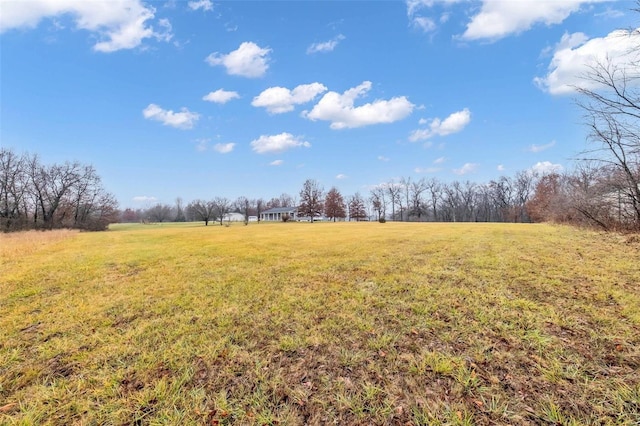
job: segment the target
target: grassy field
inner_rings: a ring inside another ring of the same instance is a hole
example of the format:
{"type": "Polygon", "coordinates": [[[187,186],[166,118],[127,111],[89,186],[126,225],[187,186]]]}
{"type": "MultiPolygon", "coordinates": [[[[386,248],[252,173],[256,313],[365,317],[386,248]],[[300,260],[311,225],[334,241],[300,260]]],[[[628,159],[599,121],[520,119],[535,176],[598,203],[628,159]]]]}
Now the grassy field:
{"type": "Polygon", "coordinates": [[[640,425],[640,243],[637,238],[547,225],[487,224],[323,223],[310,224],[288,223],[204,227],[200,224],[118,225],[103,233],[48,232],[0,235],[0,424],[115,424],[292,424],[397,424],[508,425],[549,424],[640,425]]]}

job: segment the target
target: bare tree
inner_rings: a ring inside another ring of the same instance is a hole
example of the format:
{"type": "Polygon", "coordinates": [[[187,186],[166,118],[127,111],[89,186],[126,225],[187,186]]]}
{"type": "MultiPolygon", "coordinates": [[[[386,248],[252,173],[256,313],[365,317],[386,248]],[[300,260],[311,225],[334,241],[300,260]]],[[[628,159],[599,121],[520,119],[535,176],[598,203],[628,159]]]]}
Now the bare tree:
{"type": "Polygon", "coordinates": [[[430,180],[426,182],[427,190],[429,195],[432,215],[434,221],[441,220],[438,214],[438,211],[442,197],[442,185],[439,181],[432,177],[430,180]]]}
{"type": "Polygon", "coordinates": [[[181,197],[177,197],[175,200],[175,205],[174,210],[176,215],[174,219],[175,222],[185,222],[186,220],[185,214],[184,212],[183,201],[181,197]]]}
{"type": "Polygon", "coordinates": [[[255,205],[256,213],[258,220],[259,223],[261,219],[261,214],[265,208],[265,204],[263,199],[261,198],[259,198],[255,200],[255,205]]]}
{"type": "Polygon", "coordinates": [[[22,209],[25,205],[28,190],[27,183],[26,168],[27,160],[26,156],[19,156],[8,149],[0,148],[0,226],[4,232],[23,228],[26,224],[27,211],[22,209]]]}
{"type": "Polygon", "coordinates": [[[493,201],[496,220],[501,222],[513,220],[513,216],[512,209],[514,197],[513,193],[514,191],[512,179],[502,176],[495,181],[492,180],[489,184],[489,189],[491,197],[493,201]]]}
{"type": "Polygon", "coordinates": [[[514,180],[515,188],[515,215],[514,222],[530,222],[530,219],[527,214],[526,205],[532,195],[538,176],[534,171],[526,170],[517,172],[514,180]]]}
{"type": "Polygon", "coordinates": [[[117,220],[117,203],[114,196],[105,191],[98,175],[93,166],[81,164],[77,162],[60,164],[44,165],[36,155],[31,156],[26,154],[19,156],[7,149],[0,149],[0,225],[5,232],[31,227],[49,229],[65,227],[89,230],[102,230],[107,228],[108,224],[117,220]]]}
{"type": "Polygon", "coordinates": [[[147,210],[146,214],[148,219],[153,222],[158,222],[160,223],[170,221],[174,216],[173,207],[167,204],[158,203],[147,210]]]}
{"type": "Polygon", "coordinates": [[[324,208],[325,216],[331,219],[335,222],[337,218],[344,219],[346,216],[346,205],[343,197],[337,188],[333,187],[328,191],[324,203],[324,208]]]}
{"type": "Polygon", "coordinates": [[[396,205],[402,206],[401,202],[402,190],[402,185],[393,181],[392,181],[384,185],[391,204],[392,212],[391,216],[392,220],[396,220],[396,205]]]}
{"type": "Polygon", "coordinates": [[[282,204],[281,199],[278,197],[273,197],[275,198],[271,198],[266,204],[266,209],[270,209],[283,207],[282,204]]]}
{"type": "Polygon", "coordinates": [[[205,226],[208,226],[209,221],[215,220],[215,205],[213,201],[206,201],[198,199],[191,202],[187,207],[187,213],[195,220],[205,221],[205,226]]]}
{"type": "Polygon", "coordinates": [[[280,207],[295,207],[296,203],[295,197],[292,196],[286,193],[282,193],[279,198],[280,202],[280,207]]]}
{"type": "Polygon", "coordinates": [[[244,221],[245,225],[248,225],[250,215],[253,208],[253,204],[256,203],[246,197],[242,196],[235,201],[235,207],[238,211],[242,213],[244,217],[244,221]]]}
{"type": "Polygon", "coordinates": [[[231,204],[230,200],[224,197],[216,197],[213,202],[214,204],[214,208],[215,214],[218,219],[221,226],[222,226],[224,218],[231,210],[231,204]]]}
{"type": "Polygon", "coordinates": [[[428,185],[424,178],[417,181],[408,182],[409,186],[409,191],[408,195],[410,198],[410,203],[408,197],[407,204],[408,208],[407,217],[411,215],[416,216],[419,222],[426,210],[427,206],[422,197],[422,194],[428,189],[428,185]]]}
{"type": "MultiPolygon", "coordinates": [[[[575,87],[581,96],[577,99],[577,103],[584,113],[585,122],[590,131],[589,140],[594,148],[584,153],[584,160],[601,162],[605,168],[609,177],[611,200],[620,197],[620,203],[624,204],[629,214],[628,222],[621,225],[640,231],[640,91],[639,87],[640,77],[640,33],[636,30],[618,31],[620,37],[629,37],[634,47],[623,57],[617,59],[609,58],[593,65],[583,77],[584,85],[575,87]]],[[[595,214],[582,212],[592,219],[595,214]]]]}
{"type": "Polygon", "coordinates": [[[315,217],[321,216],[323,209],[323,189],[319,183],[312,179],[306,179],[300,192],[300,205],[298,209],[299,215],[309,217],[311,222],[313,222],[315,217]]]}
{"type": "Polygon", "coordinates": [[[370,198],[373,209],[377,214],[377,221],[386,220],[386,207],[387,205],[385,195],[386,191],[383,185],[379,185],[370,190],[370,198]]]}
{"type": "Polygon", "coordinates": [[[402,200],[400,204],[400,208],[401,212],[400,216],[400,220],[409,221],[410,211],[411,210],[410,203],[411,183],[412,185],[411,177],[402,177],[399,184],[401,188],[401,198],[402,200]],[[404,201],[404,208],[403,210],[402,201],[404,201]]]}

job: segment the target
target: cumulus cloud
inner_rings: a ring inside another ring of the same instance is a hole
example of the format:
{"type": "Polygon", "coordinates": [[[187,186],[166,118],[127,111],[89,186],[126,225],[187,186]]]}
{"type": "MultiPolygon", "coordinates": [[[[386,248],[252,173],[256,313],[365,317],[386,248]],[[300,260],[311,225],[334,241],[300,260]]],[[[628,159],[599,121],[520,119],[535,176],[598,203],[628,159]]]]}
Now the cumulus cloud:
{"type": "Polygon", "coordinates": [[[462,131],[471,121],[471,112],[467,107],[462,110],[451,114],[443,120],[436,118],[432,120],[427,128],[414,130],[409,136],[409,140],[413,142],[428,139],[434,136],[444,136],[462,131]]]}
{"type": "Polygon", "coordinates": [[[344,174],[337,174],[335,178],[339,180],[343,180],[348,178],[348,176],[344,174]]]}
{"type": "Polygon", "coordinates": [[[634,31],[622,30],[613,31],[605,37],[588,39],[586,35],[582,33],[564,34],[560,41],[556,46],[554,53],[548,68],[548,73],[543,77],[536,77],[534,81],[540,89],[554,95],[559,95],[573,93],[576,87],[587,89],[597,89],[597,83],[584,78],[598,63],[609,63],[612,69],[616,68],[625,73],[627,77],[640,78],[640,71],[637,66],[638,54],[638,47],[640,43],[640,27],[634,31]]]}
{"type": "Polygon", "coordinates": [[[155,9],[150,6],[146,6],[139,0],[82,1],[72,0],[32,0],[28,1],[3,1],[0,17],[0,33],[16,28],[35,28],[44,18],[56,18],[67,14],[72,17],[75,28],[88,31],[96,34],[98,40],[92,48],[96,51],[108,53],[123,49],[130,49],[140,46],[144,39],[153,38],[164,41],[170,40],[172,36],[170,22],[165,19],[157,21],[161,29],[157,32],[150,23],[155,17],[155,9]]]}
{"type": "Polygon", "coordinates": [[[341,41],[346,38],[340,33],[339,35],[330,40],[325,42],[315,43],[311,45],[307,48],[307,54],[319,53],[324,53],[333,51],[341,41]]]}
{"type": "Polygon", "coordinates": [[[357,98],[364,95],[371,89],[372,84],[369,80],[340,94],[332,91],[326,93],[310,112],[304,111],[302,115],[313,121],[318,120],[331,121],[330,128],[334,129],[353,128],[382,123],[391,123],[403,119],[412,113],[414,106],[405,96],[392,98],[388,100],[377,100],[357,107],[353,105],[357,98]]]}
{"type": "Polygon", "coordinates": [[[499,164],[496,168],[497,171],[503,171],[505,170],[505,166],[501,164],[499,164]]]}
{"type": "Polygon", "coordinates": [[[143,111],[144,118],[161,122],[165,125],[171,126],[180,129],[192,129],[200,116],[198,113],[192,112],[183,107],[180,112],[175,112],[171,110],[166,110],[157,105],[152,103],[147,106],[143,111]]]}
{"type": "Polygon", "coordinates": [[[559,173],[563,171],[564,167],[559,164],[554,164],[548,161],[542,161],[544,162],[539,162],[532,166],[530,170],[540,175],[543,175],[553,173],[559,173]]]}
{"type": "Polygon", "coordinates": [[[213,3],[209,0],[194,0],[188,2],[188,7],[192,10],[197,10],[201,9],[205,11],[209,11],[213,10],[213,3]]]}
{"type": "Polygon", "coordinates": [[[251,78],[255,78],[263,76],[268,68],[270,48],[263,48],[252,42],[243,42],[237,49],[227,54],[223,54],[216,52],[212,53],[206,58],[206,62],[212,66],[224,66],[228,74],[241,76],[251,78]]]}
{"type": "Polygon", "coordinates": [[[275,160],[270,163],[271,166],[279,166],[283,164],[285,162],[282,160],[275,160]]]}
{"type": "Polygon", "coordinates": [[[292,148],[301,147],[309,147],[312,145],[308,142],[301,139],[303,138],[285,132],[277,135],[261,135],[259,138],[252,141],[251,146],[254,151],[260,154],[269,153],[276,153],[285,151],[292,148]]]}
{"type": "Polygon", "coordinates": [[[380,161],[386,162],[390,161],[390,158],[389,158],[381,155],[376,158],[380,161]]]}
{"type": "Polygon", "coordinates": [[[226,154],[227,153],[232,152],[235,146],[235,143],[218,143],[212,148],[216,151],[222,154],[226,154]]]}
{"type": "Polygon", "coordinates": [[[221,104],[225,104],[227,102],[231,100],[240,98],[239,94],[234,91],[226,91],[222,89],[218,89],[217,91],[211,92],[203,97],[203,100],[221,104]]]}
{"type": "Polygon", "coordinates": [[[572,0],[552,1],[530,0],[483,0],[480,12],[473,16],[461,38],[465,40],[497,40],[513,34],[518,34],[528,30],[536,24],[542,23],[548,26],[561,23],[570,15],[580,9],[583,5],[608,0],[572,0]]]}
{"type": "Polygon", "coordinates": [[[272,87],[265,90],[253,99],[251,104],[256,107],[265,107],[270,114],[278,114],[288,112],[293,110],[295,105],[306,103],[312,100],[319,94],[326,92],[327,88],[319,83],[315,82],[310,84],[299,85],[292,90],[282,87],[272,87]]]}
{"type": "Polygon", "coordinates": [[[440,157],[436,159],[432,162],[435,164],[441,164],[445,162],[446,160],[446,158],[444,157],[440,157]]]}
{"type": "Polygon", "coordinates": [[[540,145],[536,144],[533,144],[528,147],[527,150],[534,153],[542,152],[542,151],[546,150],[555,146],[556,142],[555,140],[554,140],[549,143],[540,145]]]}
{"type": "Polygon", "coordinates": [[[458,175],[465,175],[469,173],[471,173],[477,170],[478,165],[475,163],[465,163],[462,167],[457,169],[453,169],[453,172],[458,175]]]}

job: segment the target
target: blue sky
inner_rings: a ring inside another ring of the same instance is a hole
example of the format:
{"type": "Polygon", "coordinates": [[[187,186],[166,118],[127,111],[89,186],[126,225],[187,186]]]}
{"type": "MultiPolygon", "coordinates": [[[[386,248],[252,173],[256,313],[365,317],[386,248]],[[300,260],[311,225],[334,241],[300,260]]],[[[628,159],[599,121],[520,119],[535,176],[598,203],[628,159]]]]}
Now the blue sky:
{"type": "Polygon", "coordinates": [[[320,2],[305,1],[243,2],[110,0],[106,1],[47,0],[0,0],[0,143],[19,152],[37,153],[45,163],[75,160],[95,166],[107,189],[115,194],[122,207],[144,207],[156,202],[171,203],[180,195],[186,202],[198,198],[275,197],[284,192],[296,196],[307,177],[318,180],[326,189],[336,185],[345,196],[358,192],[367,196],[371,186],[403,177],[484,182],[525,169],[571,169],[571,161],[585,146],[585,132],[571,86],[585,84],[578,76],[597,58],[622,56],[629,43],[616,29],[638,27],[638,16],[629,11],[635,1],[536,0],[482,1],[441,0],[320,2]]]}

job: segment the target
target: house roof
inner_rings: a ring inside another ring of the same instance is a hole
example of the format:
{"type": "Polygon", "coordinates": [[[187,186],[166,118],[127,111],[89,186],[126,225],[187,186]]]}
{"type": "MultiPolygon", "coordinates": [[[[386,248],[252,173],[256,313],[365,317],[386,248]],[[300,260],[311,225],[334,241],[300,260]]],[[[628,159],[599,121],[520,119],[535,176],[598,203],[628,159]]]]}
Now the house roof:
{"type": "Polygon", "coordinates": [[[295,207],[278,207],[276,208],[272,208],[264,211],[261,213],[290,213],[295,211],[298,209],[295,207]]]}

